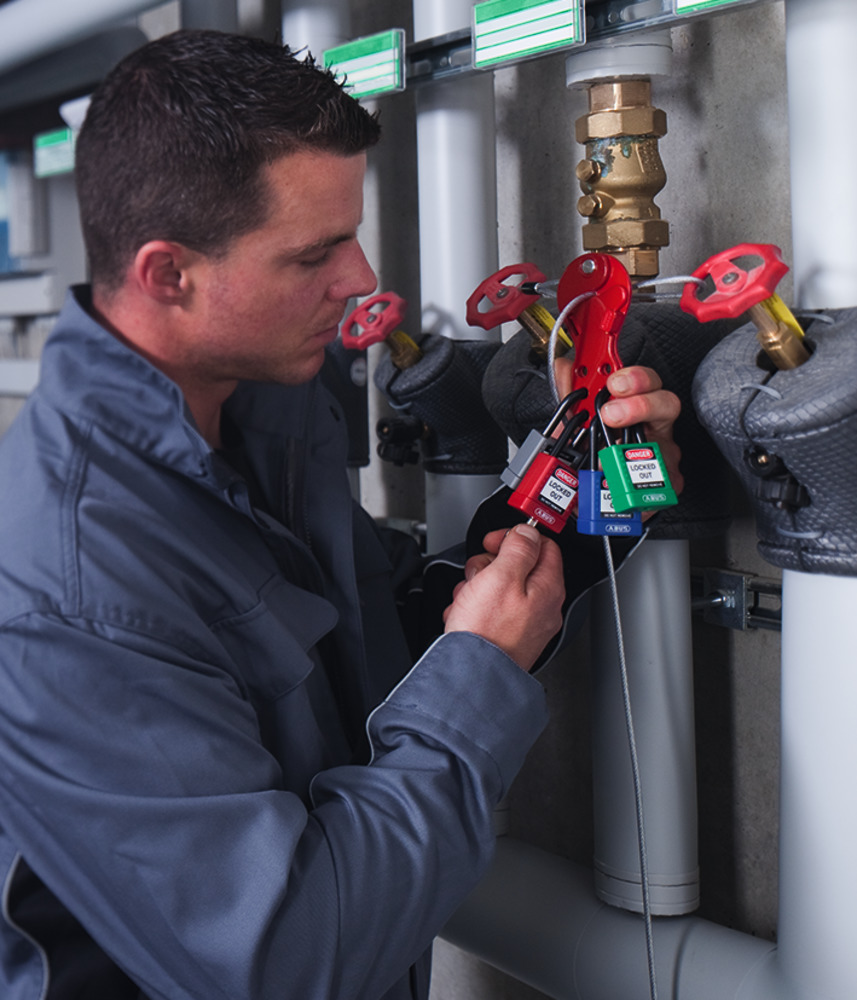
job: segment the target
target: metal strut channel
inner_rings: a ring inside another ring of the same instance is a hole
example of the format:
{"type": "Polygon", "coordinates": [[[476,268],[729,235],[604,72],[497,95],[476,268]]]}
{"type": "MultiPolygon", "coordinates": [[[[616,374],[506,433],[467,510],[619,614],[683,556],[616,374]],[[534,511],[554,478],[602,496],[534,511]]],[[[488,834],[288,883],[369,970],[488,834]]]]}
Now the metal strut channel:
{"type": "MultiPolygon", "coordinates": [[[[670,27],[698,19],[728,12],[732,4],[687,16],[675,15],[671,0],[586,0],[585,11],[587,43],[615,38],[655,27],[670,27]]],[[[468,27],[451,33],[409,44],[406,48],[406,81],[408,88],[488,70],[475,70],[472,64],[472,29],[468,27]]],[[[757,4],[772,0],[756,0],[757,4]]],[[[546,54],[556,55],[555,50],[546,54]]]]}
{"type": "Polygon", "coordinates": [[[782,584],[778,581],[746,574],[708,568],[700,571],[694,571],[691,576],[693,597],[692,606],[694,611],[703,613],[704,619],[707,623],[740,630],[758,628],[779,631],[782,626],[782,584]]]}

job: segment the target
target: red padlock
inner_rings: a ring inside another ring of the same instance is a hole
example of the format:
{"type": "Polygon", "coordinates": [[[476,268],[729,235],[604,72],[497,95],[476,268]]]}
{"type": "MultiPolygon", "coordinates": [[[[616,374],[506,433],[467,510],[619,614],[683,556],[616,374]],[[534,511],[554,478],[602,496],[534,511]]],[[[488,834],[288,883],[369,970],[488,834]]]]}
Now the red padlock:
{"type": "Polygon", "coordinates": [[[521,287],[525,285],[544,281],[546,276],[532,263],[522,263],[507,266],[484,280],[474,291],[468,299],[466,305],[466,320],[469,325],[490,329],[504,322],[516,320],[526,308],[539,300],[540,296],[536,293],[526,292],[521,287]]]}
{"type": "Polygon", "coordinates": [[[701,322],[736,317],[775,294],[776,285],[788,271],[779,248],[771,244],[747,244],[736,246],[712,256],[693,272],[692,277],[700,279],[711,278],[716,290],[704,298],[699,298],[700,286],[689,282],[685,287],[680,302],[681,308],[701,322]],[[740,265],[739,260],[749,257],[759,259],[759,264],[748,268],[740,265]]]}
{"type": "Polygon", "coordinates": [[[375,295],[364,301],[344,320],[341,330],[342,343],[346,348],[364,350],[373,344],[386,340],[402,324],[408,302],[393,292],[383,292],[375,295]]]}

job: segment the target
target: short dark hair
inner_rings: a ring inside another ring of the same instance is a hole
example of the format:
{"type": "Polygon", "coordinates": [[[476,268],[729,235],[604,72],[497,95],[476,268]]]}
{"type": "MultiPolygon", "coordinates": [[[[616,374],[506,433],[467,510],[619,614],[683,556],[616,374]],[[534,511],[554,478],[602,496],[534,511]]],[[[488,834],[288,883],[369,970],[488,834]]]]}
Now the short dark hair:
{"type": "Polygon", "coordinates": [[[122,60],[96,89],[77,142],[76,179],[83,231],[93,282],[107,293],[119,287],[138,248],[151,239],[168,239],[211,256],[226,250],[234,239],[264,224],[268,210],[267,192],[261,169],[286,154],[308,149],[352,156],[372,146],[381,135],[377,119],[346,94],[330,72],[317,66],[309,54],[299,59],[287,48],[255,38],[212,31],[184,31],[151,41],[122,60]]]}

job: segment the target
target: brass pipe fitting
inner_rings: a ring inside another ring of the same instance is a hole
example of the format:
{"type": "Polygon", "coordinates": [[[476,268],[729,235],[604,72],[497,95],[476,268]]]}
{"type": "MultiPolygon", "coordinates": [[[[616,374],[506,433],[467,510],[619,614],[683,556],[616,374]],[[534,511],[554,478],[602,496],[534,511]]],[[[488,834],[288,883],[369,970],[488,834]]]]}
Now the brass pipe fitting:
{"type": "Polygon", "coordinates": [[[809,360],[810,353],[801,337],[786,323],[772,315],[765,307],[763,303],[758,303],[748,310],[751,319],[757,328],[757,340],[779,370],[787,370],[798,367],[809,360]]]}
{"type": "Polygon", "coordinates": [[[423,358],[423,353],[414,340],[401,330],[394,330],[387,338],[386,342],[390,352],[390,358],[394,366],[399,370],[404,370],[414,365],[423,358]]]}
{"type": "Polygon", "coordinates": [[[669,225],[654,202],[654,197],[666,184],[666,175],[658,149],[658,141],[667,131],[665,112],[651,106],[651,85],[649,79],[623,79],[592,84],[588,87],[589,113],[576,121],[576,138],[585,148],[586,157],[577,165],[576,172],[583,194],[578,203],[578,210],[587,220],[582,233],[584,250],[610,253],[624,264],[632,278],[651,278],[659,273],[659,249],[669,244],[669,225]]]}
{"type": "MultiPolygon", "coordinates": [[[[548,346],[554,323],[554,319],[550,312],[538,303],[534,303],[526,308],[518,318],[518,322],[530,335],[532,348],[537,355],[544,358],[548,356],[548,346]]],[[[561,328],[556,343],[556,357],[564,355],[570,347],[571,343],[565,330],[561,328]]]]}

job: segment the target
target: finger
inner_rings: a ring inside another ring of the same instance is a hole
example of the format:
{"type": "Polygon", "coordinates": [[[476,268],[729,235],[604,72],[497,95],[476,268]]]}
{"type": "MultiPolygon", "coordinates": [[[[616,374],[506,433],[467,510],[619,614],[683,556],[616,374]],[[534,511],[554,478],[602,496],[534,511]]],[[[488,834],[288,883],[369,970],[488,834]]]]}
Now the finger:
{"type": "Polygon", "coordinates": [[[468,559],[464,567],[465,582],[471,579],[494,560],[497,557],[488,553],[482,553],[468,559]]]}
{"type": "Polygon", "coordinates": [[[554,370],[557,388],[560,398],[563,399],[572,391],[572,384],[574,368],[573,361],[566,357],[559,357],[555,359],[554,370]]]}
{"type": "Polygon", "coordinates": [[[647,425],[655,435],[664,434],[671,436],[671,429],[680,412],[681,406],[678,396],[667,390],[660,389],[621,398],[614,398],[605,403],[601,409],[601,415],[608,425],[617,428],[631,426],[639,423],[647,425]]]}
{"type": "Polygon", "coordinates": [[[612,397],[625,397],[654,391],[663,388],[661,379],[657,372],[650,368],[642,366],[629,366],[611,373],[606,382],[606,386],[612,397]]]}
{"type": "Polygon", "coordinates": [[[483,544],[485,551],[494,555],[498,553],[504,539],[509,529],[497,529],[484,535],[483,544]]]}
{"type": "Polygon", "coordinates": [[[537,564],[528,577],[526,589],[529,594],[536,592],[543,592],[547,599],[558,601],[561,606],[564,590],[561,585],[562,577],[562,553],[557,543],[552,539],[543,536],[541,540],[541,547],[537,564]],[[556,590],[559,581],[560,591],[556,590]]]}

